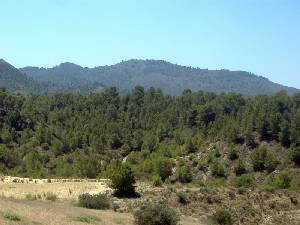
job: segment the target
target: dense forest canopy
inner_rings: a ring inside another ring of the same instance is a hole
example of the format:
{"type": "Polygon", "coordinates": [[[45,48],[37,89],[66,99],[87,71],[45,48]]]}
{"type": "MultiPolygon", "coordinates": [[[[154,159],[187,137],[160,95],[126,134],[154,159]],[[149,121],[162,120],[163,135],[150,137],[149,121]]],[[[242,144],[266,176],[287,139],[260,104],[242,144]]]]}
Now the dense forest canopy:
{"type": "MultiPolygon", "coordinates": [[[[85,96],[68,94],[56,94],[48,96],[24,96],[11,94],[4,90],[0,91],[0,172],[6,174],[15,174],[27,176],[44,177],[48,176],[61,177],[79,176],[84,177],[96,177],[104,171],[108,163],[115,159],[121,159],[135,152],[143,163],[144,173],[152,173],[150,164],[157,160],[165,160],[190,153],[204,151],[210,143],[220,140],[230,145],[239,146],[246,146],[250,149],[254,148],[262,141],[274,141],[280,143],[284,148],[299,149],[300,143],[300,94],[289,96],[284,92],[280,92],[272,96],[260,95],[253,97],[246,98],[239,94],[220,94],[197,92],[186,90],[178,97],[163,94],[161,90],[152,88],[146,91],[143,87],[137,86],[129,93],[125,95],[119,95],[116,88],[109,88],[102,92],[85,96]]],[[[295,149],[295,163],[299,163],[299,151],[295,149]]],[[[161,171],[160,175],[164,180],[170,175],[161,171]]],[[[131,158],[133,164],[135,157],[131,158]]]]}

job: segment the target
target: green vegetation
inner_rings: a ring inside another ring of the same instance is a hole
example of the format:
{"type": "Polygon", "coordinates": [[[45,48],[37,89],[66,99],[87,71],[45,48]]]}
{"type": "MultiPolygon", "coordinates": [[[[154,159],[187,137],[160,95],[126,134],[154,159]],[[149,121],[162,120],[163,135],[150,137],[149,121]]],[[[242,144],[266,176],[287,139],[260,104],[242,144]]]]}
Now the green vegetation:
{"type": "Polygon", "coordinates": [[[299,166],[300,166],[300,147],[293,147],[295,148],[291,148],[290,151],[289,150],[291,160],[294,161],[295,164],[299,166]]]}
{"type": "Polygon", "coordinates": [[[86,208],[93,209],[109,209],[111,206],[111,202],[108,196],[104,194],[101,194],[91,195],[87,193],[84,194],[78,196],[79,203],[79,206],[86,208]]]}
{"type": "Polygon", "coordinates": [[[28,67],[20,69],[22,73],[25,73],[37,81],[44,83],[51,83],[53,86],[48,87],[52,92],[56,90],[61,91],[77,93],[87,93],[100,90],[105,86],[117,86],[119,90],[126,91],[130,90],[137,85],[141,85],[147,88],[153,87],[160,88],[166,93],[174,95],[180,95],[184,89],[190,89],[194,91],[204,91],[220,93],[224,92],[227,93],[233,92],[240,93],[247,95],[266,94],[273,94],[281,90],[286,90],[289,94],[294,93],[298,90],[273,83],[266,79],[247,72],[240,71],[218,70],[211,70],[187,67],[174,64],[160,60],[133,60],[123,61],[117,64],[110,66],[104,66],[93,68],[84,68],[78,65],[71,63],[63,63],[55,67],[49,69],[34,67],[28,67]]]}
{"type": "Polygon", "coordinates": [[[242,160],[238,160],[235,165],[234,167],[234,171],[237,176],[240,176],[246,173],[246,171],[247,173],[246,168],[242,160]]]}
{"type": "Polygon", "coordinates": [[[152,178],[152,182],[155,187],[158,187],[163,185],[163,182],[160,176],[158,175],[154,175],[152,178]]]}
{"type": "Polygon", "coordinates": [[[3,216],[5,219],[12,221],[21,221],[21,217],[17,214],[13,212],[9,211],[7,212],[5,212],[3,216]]]}
{"type": "Polygon", "coordinates": [[[214,162],[213,163],[211,167],[212,175],[216,177],[224,177],[226,176],[225,171],[225,170],[224,166],[220,163],[216,161],[214,162]]]}
{"type": "Polygon", "coordinates": [[[277,158],[274,154],[270,152],[264,147],[256,149],[255,149],[252,154],[252,161],[253,167],[255,171],[262,171],[266,169],[269,173],[270,172],[274,171],[279,163],[278,159],[277,158]]]}
{"type": "Polygon", "coordinates": [[[213,215],[213,219],[217,224],[222,225],[231,225],[233,223],[231,213],[226,209],[220,209],[216,211],[213,215]]]}
{"type": "Polygon", "coordinates": [[[47,192],[45,195],[45,199],[50,201],[54,201],[53,202],[57,200],[57,195],[56,194],[51,192],[47,192]]]}
{"type": "Polygon", "coordinates": [[[286,189],[290,188],[291,184],[292,178],[288,172],[284,171],[278,174],[272,174],[269,178],[267,182],[269,186],[274,188],[277,189],[286,189]]]}
{"type": "Polygon", "coordinates": [[[255,182],[253,178],[250,176],[252,175],[244,174],[242,175],[241,176],[236,178],[235,182],[235,186],[238,188],[248,188],[253,187],[255,186],[255,182]]]}
{"type": "Polygon", "coordinates": [[[176,193],[177,197],[177,201],[182,204],[186,204],[188,202],[187,197],[188,196],[184,193],[182,192],[178,192],[176,193]]]}
{"type": "Polygon", "coordinates": [[[135,194],[135,185],[134,187],[135,181],[135,177],[132,170],[130,166],[126,164],[118,164],[111,170],[109,174],[109,178],[111,179],[111,187],[114,189],[115,195],[120,196],[127,196],[135,194]]]}
{"type": "Polygon", "coordinates": [[[182,164],[178,166],[177,171],[177,180],[182,183],[188,183],[192,182],[193,177],[192,176],[191,168],[187,165],[184,163],[180,163],[182,164]]]}
{"type": "Polygon", "coordinates": [[[170,183],[177,182],[188,183],[194,181],[200,173],[210,176],[205,185],[226,185],[234,172],[237,176],[254,172],[264,174],[271,173],[275,170],[299,170],[300,125],[300,93],[289,97],[284,91],[271,96],[262,95],[246,98],[238,94],[218,94],[200,92],[194,93],[187,89],[180,96],[172,97],[164,94],[158,89],[151,88],[147,90],[139,86],[128,93],[120,96],[116,88],[109,88],[100,93],[96,93],[85,96],[68,94],[57,94],[45,96],[31,96],[13,95],[4,90],[0,90],[0,174],[41,178],[62,177],[80,177],[87,178],[108,177],[112,179],[112,186],[118,195],[129,195],[134,193],[135,181],[139,179],[153,179],[153,184],[159,186],[163,182],[170,183]]]}
{"type": "Polygon", "coordinates": [[[78,221],[84,223],[90,223],[88,224],[92,223],[97,222],[102,220],[98,217],[93,215],[80,215],[82,216],[78,216],[76,219],[76,221],[78,221]]]}
{"type": "Polygon", "coordinates": [[[134,213],[135,221],[136,225],[176,225],[179,221],[179,217],[176,211],[169,207],[169,206],[162,204],[152,204],[154,205],[149,205],[141,207],[141,208],[134,213]]]}

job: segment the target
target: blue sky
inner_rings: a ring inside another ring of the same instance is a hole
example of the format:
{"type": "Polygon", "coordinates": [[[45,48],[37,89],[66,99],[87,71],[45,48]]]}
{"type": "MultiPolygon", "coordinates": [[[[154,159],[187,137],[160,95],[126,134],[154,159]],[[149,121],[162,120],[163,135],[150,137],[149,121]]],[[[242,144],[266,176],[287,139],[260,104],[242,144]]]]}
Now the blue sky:
{"type": "Polygon", "coordinates": [[[67,61],[90,67],[101,65],[108,65],[132,58],[150,59],[162,59],[179,64],[211,69],[218,69],[245,70],[267,77],[276,82],[300,88],[300,1],[296,0],[161,0],[28,0],[0,0],[0,56],[17,67],[23,67],[28,65],[50,67],[67,61]]]}

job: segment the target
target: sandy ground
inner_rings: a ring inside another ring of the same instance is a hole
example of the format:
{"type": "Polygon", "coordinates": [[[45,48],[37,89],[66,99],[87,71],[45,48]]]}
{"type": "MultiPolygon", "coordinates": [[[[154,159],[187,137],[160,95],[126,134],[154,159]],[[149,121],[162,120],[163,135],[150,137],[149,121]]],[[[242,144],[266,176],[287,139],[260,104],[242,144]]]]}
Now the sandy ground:
{"type": "Polygon", "coordinates": [[[5,197],[11,197],[19,199],[25,199],[27,194],[35,195],[39,195],[43,197],[46,193],[51,192],[57,195],[58,199],[77,199],[80,194],[86,193],[95,194],[101,192],[101,193],[110,192],[111,190],[105,183],[101,182],[88,182],[82,181],[84,182],[76,182],[54,183],[8,183],[0,182],[0,196],[5,197]]]}

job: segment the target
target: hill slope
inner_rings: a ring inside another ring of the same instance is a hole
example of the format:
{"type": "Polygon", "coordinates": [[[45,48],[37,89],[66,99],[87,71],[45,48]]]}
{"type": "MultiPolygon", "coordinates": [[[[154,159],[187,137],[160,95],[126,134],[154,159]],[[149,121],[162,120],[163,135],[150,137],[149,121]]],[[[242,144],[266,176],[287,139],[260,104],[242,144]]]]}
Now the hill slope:
{"type": "Polygon", "coordinates": [[[39,85],[31,78],[30,78],[23,74],[17,69],[2,59],[0,59],[0,87],[4,87],[13,92],[28,93],[37,91],[39,85]]]}
{"type": "Polygon", "coordinates": [[[129,60],[110,66],[103,66],[92,68],[86,68],[70,63],[64,63],[52,68],[25,67],[19,70],[38,81],[45,81],[63,85],[72,86],[80,84],[81,88],[89,86],[93,86],[97,88],[100,84],[107,86],[116,86],[122,91],[126,91],[130,90],[137,85],[141,85],[147,88],[153,87],[160,88],[166,93],[174,95],[179,95],[185,89],[190,89],[193,91],[204,91],[220,93],[223,92],[235,92],[247,95],[266,94],[272,94],[284,89],[290,94],[297,92],[297,89],[288,87],[278,84],[272,82],[266,78],[242,71],[216,70],[211,70],[188,67],[172,64],[168,62],[160,60],[129,60]]]}

